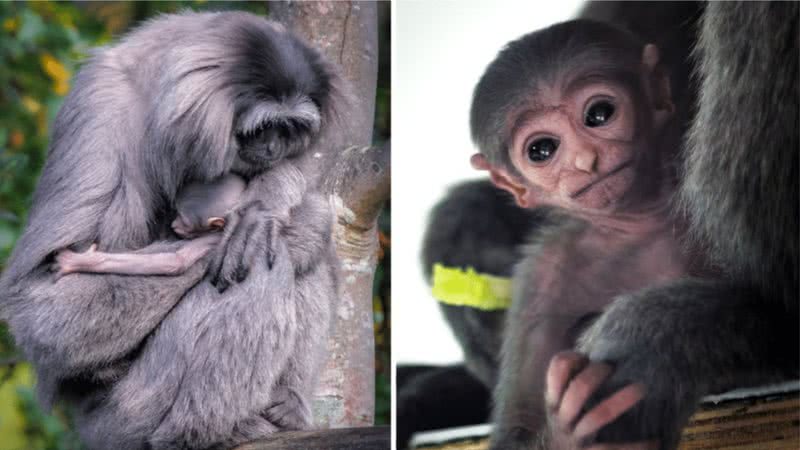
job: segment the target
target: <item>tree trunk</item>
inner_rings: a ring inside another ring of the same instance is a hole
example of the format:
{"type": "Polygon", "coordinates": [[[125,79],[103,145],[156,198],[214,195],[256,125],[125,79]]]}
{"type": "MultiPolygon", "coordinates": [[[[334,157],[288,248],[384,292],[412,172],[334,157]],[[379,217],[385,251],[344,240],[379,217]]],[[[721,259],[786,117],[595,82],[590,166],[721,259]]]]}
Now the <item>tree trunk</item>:
{"type": "Polygon", "coordinates": [[[345,117],[348,127],[347,146],[330,161],[334,168],[323,186],[338,210],[334,233],[340,262],[341,300],[336,314],[337,327],[329,342],[330,358],[315,396],[314,415],[316,424],[321,427],[352,427],[372,425],[374,416],[374,344],[372,306],[372,281],[377,259],[377,217],[383,203],[389,196],[389,146],[371,147],[374,116],[378,58],[377,21],[377,4],[369,2],[269,2],[270,17],[284,24],[342,68],[343,75],[353,88],[352,112],[345,117]]]}

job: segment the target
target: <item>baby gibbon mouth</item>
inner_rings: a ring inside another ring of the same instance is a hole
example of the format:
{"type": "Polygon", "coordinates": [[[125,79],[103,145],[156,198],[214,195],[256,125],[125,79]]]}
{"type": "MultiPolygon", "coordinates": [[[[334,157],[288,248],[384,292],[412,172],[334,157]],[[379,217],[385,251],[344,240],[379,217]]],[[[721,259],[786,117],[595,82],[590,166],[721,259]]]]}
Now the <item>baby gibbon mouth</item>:
{"type": "Polygon", "coordinates": [[[588,183],[583,187],[577,191],[569,195],[570,198],[575,199],[581,196],[587,192],[598,183],[605,180],[626,168],[632,165],[633,160],[629,160],[624,162],[605,174],[601,175],[588,183]]]}

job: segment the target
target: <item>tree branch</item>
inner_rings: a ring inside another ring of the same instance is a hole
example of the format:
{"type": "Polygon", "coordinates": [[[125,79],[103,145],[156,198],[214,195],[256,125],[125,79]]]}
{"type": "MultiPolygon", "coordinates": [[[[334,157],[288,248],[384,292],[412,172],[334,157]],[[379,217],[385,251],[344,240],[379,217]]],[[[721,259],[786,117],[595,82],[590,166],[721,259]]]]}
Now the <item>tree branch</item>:
{"type": "Polygon", "coordinates": [[[390,146],[371,147],[378,65],[377,4],[369,2],[281,2],[269,2],[270,16],[287,26],[341,66],[343,75],[353,88],[352,103],[346,117],[348,135],[342,140],[347,145],[329,160],[333,167],[323,186],[336,206],[337,218],[334,233],[340,262],[341,297],[337,313],[337,328],[329,343],[330,357],[315,398],[314,413],[316,424],[323,427],[362,426],[372,424],[374,415],[374,342],[372,308],[372,282],[377,259],[377,217],[383,204],[389,195],[390,146]]]}
{"type": "Polygon", "coordinates": [[[234,450],[369,450],[386,449],[390,448],[389,427],[383,426],[379,427],[347,428],[332,430],[298,431],[277,433],[259,441],[239,446],[234,450]]]}

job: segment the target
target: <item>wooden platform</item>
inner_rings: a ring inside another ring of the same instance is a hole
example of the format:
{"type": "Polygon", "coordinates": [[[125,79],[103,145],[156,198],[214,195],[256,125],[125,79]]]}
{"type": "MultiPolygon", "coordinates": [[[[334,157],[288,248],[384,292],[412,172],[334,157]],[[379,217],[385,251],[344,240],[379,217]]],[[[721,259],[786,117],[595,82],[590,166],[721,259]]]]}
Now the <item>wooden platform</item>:
{"type": "Polygon", "coordinates": [[[680,447],[681,450],[708,449],[767,450],[787,449],[796,450],[800,449],[800,395],[796,392],[789,395],[781,395],[773,397],[737,400],[715,405],[705,405],[694,415],[685,429],[680,447]]]}
{"type": "MultiPolygon", "coordinates": [[[[793,390],[789,392],[777,392],[753,395],[729,395],[717,397],[703,403],[691,419],[684,432],[679,450],[714,449],[745,450],[800,450],[800,391],[793,390]]],[[[435,433],[430,433],[431,438],[414,441],[423,441],[413,448],[419,449],[462,450],[486,450],[488,446],[488,427],[481,428],[465,429],[464,437],[454,438],[458,433],[441,433],[441,442],[435,443],[435,433]]]]}

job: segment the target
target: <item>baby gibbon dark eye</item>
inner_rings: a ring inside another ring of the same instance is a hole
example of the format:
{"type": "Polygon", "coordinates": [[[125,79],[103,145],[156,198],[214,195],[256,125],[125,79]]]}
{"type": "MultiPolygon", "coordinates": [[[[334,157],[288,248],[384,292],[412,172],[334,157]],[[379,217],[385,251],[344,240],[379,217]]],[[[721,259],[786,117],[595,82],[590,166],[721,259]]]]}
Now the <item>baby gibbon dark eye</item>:
{"type": "Polygon", "coordinates": [[[597,127],[605,125],[612,117],[615,111],[614,105],[607,101],[598,101],[590,106],[585,113],[584,124],[588,127],[597,127]]]}
{"type": "Polygon", "coordinates": [[[543,139],[538,139],[529,144],[527,151],[527,155],[530,161],[537,163],[543,162],[551,158],[556,151],[559,145],[559,141],[552,138],[541,138],[543,139]]]}

